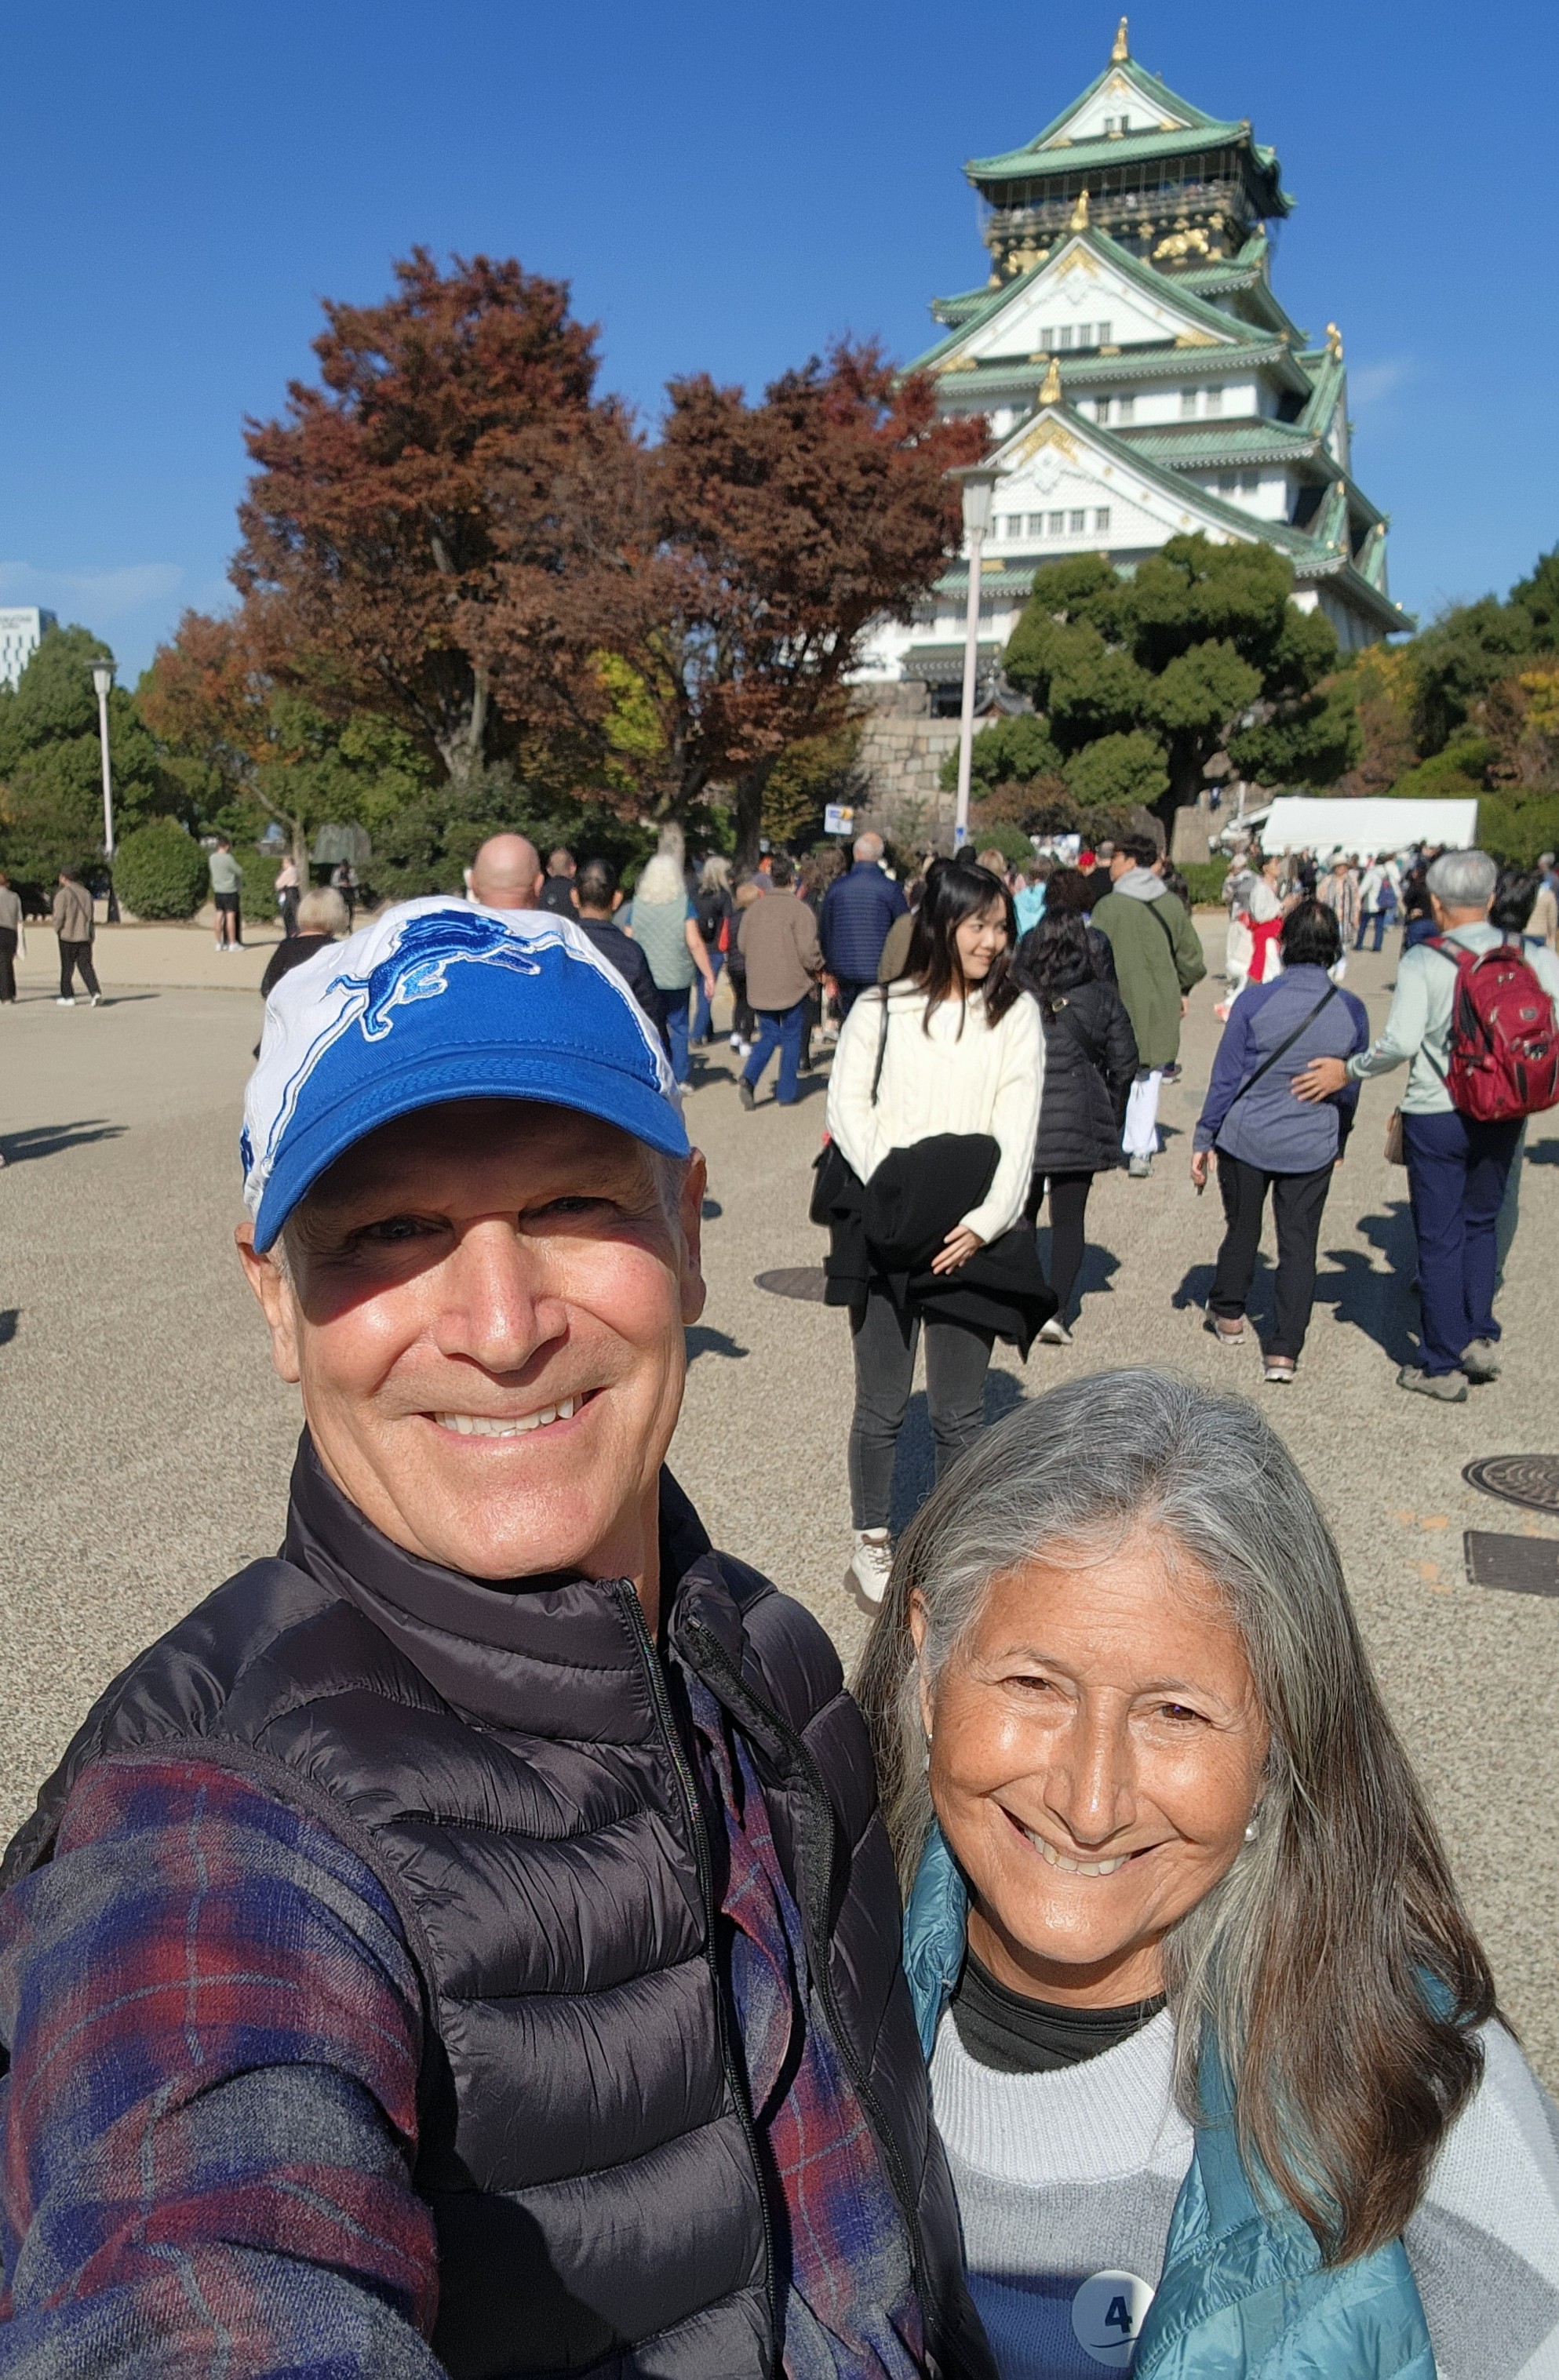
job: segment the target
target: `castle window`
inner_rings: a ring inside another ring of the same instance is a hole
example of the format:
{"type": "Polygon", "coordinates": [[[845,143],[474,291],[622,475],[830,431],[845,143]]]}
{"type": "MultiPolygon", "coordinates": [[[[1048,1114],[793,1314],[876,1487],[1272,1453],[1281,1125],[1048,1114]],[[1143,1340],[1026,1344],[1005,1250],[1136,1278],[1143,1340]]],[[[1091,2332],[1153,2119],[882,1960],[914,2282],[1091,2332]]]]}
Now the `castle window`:
{"type": "Polygon", "coordinates": [[[1113,333],[1113,322],[1105,321],[1097,324],[1097,334],[1098,344],[1102,346],[1112,344],[1113,333]]]}
{"type": "Polygon", "coordinates": [[[1086,511],[1077,508],[1070,513],[1070,531],[1073,535],[1083,533],[1086,528],[1086,511]]]}
{"type": "Polygon", "coordinates": [[[1252,471],[1241,474],[1239,482],[1242,492],[1251,493],[1259,492],[1261,484],[1261,473],[1252,471]]]}
{"type": "Polygon", "coordinates": [[[1055,336],[1054,326],[1046,326],[1041,329],[1040,335],[1040,346],[1042,352],[1049,353],[1054,352],[1055,336]]]}
{"type": "Polygon", "coordinates": [[[1066,526],[1066,515],[1064,511],[1052,511],[1049,516],[1049,530],[1051,535],[1057,536],[1064,534],[1066,526]]]}
{"type": "Polygon", "coordinates": [[[1107,424],[1110,419],[1111,400],[1108,395],[1101,395],[1095,401],[1095,418],[1100,424],[1107,424]]]}
{"type": "Polygon", "coordinates": [[[1090,347],[1092,344],[1092,326],[1090,322],[1078,325],[1077,335],[1078,346],[1082,348],[1090,347]]]}
{"type": "Polygon", "coordinates": [[[1111,525],[1111,513],[1108,505],[1095,508],[1094,516],[1094,528],[1096,532],[1108,532],[1111,525]]]}
{"type": "Polygon", "coordinates": [[[1231,473],[1223,473],[1218,477],[1217,484],[1218,492],[1224,494],[1235,492],[1240,484],[1236,474],[1231,473]]]}
{"type": "Polygon", "coordinates": [[[1223,407],[1224,391],[1222,387],[1211,387],[1205,393],[1205,413],[1210,416],[1221,414],[1223,407]]]}
{"type": "Polygon", "coordinates": [[[1007,516],[1006,525],[1006,534],[1009,539],[1019,539],[1023,533],[1023,517],[1019,516],[1007,516]]]}
{"type": "Polygon", "coordinates": [[[1063,351],[1072,348],[1074,336],[1072,325],[1062,325],[1056,330],[1055,349],[1063,351]]]}
{"type": "Polygon", "coordinates": [[[1180,396],[1180,414],[1183,419],[1194,418],[1197,410],[1197,392],[1194,388],[1182,390],[1180,396]]]}
{"type": "Polygon", "coordinates": [[[1122,423],[1130,422],[1134,419],[1135,398],[1131,395],[1124,395],[1118,399],[1117,421],[1122,423]]]}
{"type": "Polygon", "coordinates": [[[1044,514],[1041,513],[1032,513],[1028,516],[1028,534],[1031,539],[1042,536],[1044,529],[1044,514]]]}

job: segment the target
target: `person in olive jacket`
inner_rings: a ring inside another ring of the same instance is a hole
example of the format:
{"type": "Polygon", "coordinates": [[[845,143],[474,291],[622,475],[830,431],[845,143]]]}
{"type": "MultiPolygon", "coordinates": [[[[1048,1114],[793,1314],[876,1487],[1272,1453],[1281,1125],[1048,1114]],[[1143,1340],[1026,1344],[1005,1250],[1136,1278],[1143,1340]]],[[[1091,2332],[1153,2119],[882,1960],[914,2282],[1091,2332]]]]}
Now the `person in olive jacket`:
{"type": "Polygon", "coordinates": [[[1091,923],[1108,938],[1114,956],[1119,990],[1131,1022],[1139,1050],[1138,1074],[1128,1099],[1123,1134],[1128,1172],[1134,1179],[1146,1179],[1158,1147],[1157,1111],[1163,1072],[1177,1062],[1180,1026],[1189,991],[1208,972],[1199,936],[1186,908],[1168,890],[1157,870],[1161,856],[1154,842],[1145,836],[1127,839],[1111,857],[1111,890],[1094,906],[1091,923]]]}
{"type": "Polygon", "coordinates": [[[1089,929],[1080,915],[1051,911],[1019,941],[1012,972],[1039,1002],[1045,1038],[1045,1067],[1032,1184],[1025,1213],[1033,1221],[1048,1187],[1052,1234],[1050,1285],[1058,1301],[1055,1314],[1041,1328],[1041,1342],[1064,1345],[1073,1343],[1068,1317],[1084,1253],[1087,1204],[1095,1172],[1112,1171],[1121,1163],[1120,1132],[1139,1055],[1129,1017],[1116,989],[1097,973],[1089,929]]]}

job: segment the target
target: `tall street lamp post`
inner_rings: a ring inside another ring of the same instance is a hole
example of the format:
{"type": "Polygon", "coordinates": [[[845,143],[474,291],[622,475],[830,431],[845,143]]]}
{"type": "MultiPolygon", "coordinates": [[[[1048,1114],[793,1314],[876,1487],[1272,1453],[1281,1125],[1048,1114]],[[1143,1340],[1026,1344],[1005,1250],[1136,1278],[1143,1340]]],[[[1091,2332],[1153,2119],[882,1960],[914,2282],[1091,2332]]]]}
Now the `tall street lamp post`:
{"type": "Polygon", "coordinates": [[[960,482],[968,578],[954,847],[961,850],[968,841],[971,775],[974,706],[977,682],[982,545],[991,523],[994,490],[1001,473],[987,464],[954,468],[946,476],[960,482]]]}
{"type": "Polygon", "coordinates": [[[103,795],[104,854],[111,865],[115,854],[113,800],[107,699],[114,682],[115,664],[111,662],[93,665],[92,677],[98,701],[103,795]]]}

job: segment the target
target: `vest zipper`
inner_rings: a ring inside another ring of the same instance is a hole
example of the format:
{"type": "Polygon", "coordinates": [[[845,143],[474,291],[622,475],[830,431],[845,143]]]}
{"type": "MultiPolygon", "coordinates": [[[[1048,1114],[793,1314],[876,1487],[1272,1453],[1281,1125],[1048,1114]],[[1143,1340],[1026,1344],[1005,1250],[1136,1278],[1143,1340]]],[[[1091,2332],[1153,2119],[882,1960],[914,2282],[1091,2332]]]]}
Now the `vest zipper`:
{"type": "Polygon", "coordinates": [[[705,1924],[706,1953],[713,1988],[723,2075],[744,2131],[751,2160],[761,2218],[764,2258],[764,2292],[770,2316],[770,2374],[777,2374],[780,2328],[773,2225],[756,2126],[732,2049],[716,1940],[717,1920],[710,1852],[696,1786],[676,1727],[661,1665],[632,1582],[616,1582],[616,1590],[630,1616],[630,1625],[641,1657],[659,1729],[672,1766],[693,1844],[705,1924]]]}
{"type": "MultiPolygon", "coordinates": [[[[826,1940],[816,1941],[810,1913],[808,1919],[810,1963],[834,2045],[868,2119],[906,2223],[910,2250],[913,2283],[929,2322],[939,2307],[926,2267],[918,2209],[899,2152],[870,2078],[855,2062],[834,1982],[826,1940]]],[[[743,1706],[791,1749],[804,1785],[834,1832],[834,1809],[816,1761],[803,1740],[751,1689],[734,1668],[720,1643],[701,1621],[689,1620],[685,1633],[695,1642],[703,1664],[716,1672],[724,1690],[719,1696],[740,1720],[743,1706]]],[[[935,2374],[939,2363],[930,2338],[924,2343],[927,2374],[935,2374]]]]}

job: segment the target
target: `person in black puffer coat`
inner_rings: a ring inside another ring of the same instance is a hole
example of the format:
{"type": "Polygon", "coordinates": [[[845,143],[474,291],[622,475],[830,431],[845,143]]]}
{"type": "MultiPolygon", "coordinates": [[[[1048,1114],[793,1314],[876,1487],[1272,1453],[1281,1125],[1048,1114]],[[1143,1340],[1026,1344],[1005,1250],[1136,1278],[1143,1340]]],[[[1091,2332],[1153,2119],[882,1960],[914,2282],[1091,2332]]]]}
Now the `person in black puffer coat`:
{"type": "Polygon", "coordinates": [[[1039,1335],[1050,1344],[1071,1344],[1067,1316],[1084,1252],[1086,1208],[1094,1173],[1120,1165],[1120,1138],[1127,1098],[1138,1066],[1137,1046],[1128,1015],[1114,986],[1097,973],[1090,946],[1093,938],[1079,915],[1047,908],[1046,916],[1018,942],[1013,971],[1040,1004],[1045,1035],[1045,1075],[1031,1187],[1025,1213],[1034,1221],[1048,1181],[1052,1231],[1051,1287],[1059,1304],[1039,1335]]]}

